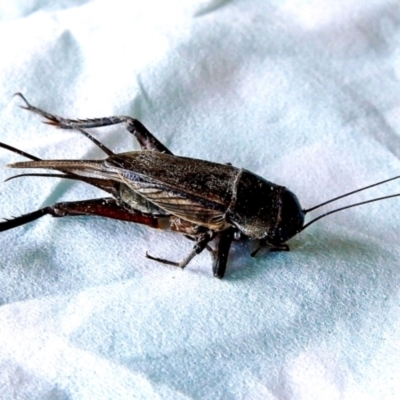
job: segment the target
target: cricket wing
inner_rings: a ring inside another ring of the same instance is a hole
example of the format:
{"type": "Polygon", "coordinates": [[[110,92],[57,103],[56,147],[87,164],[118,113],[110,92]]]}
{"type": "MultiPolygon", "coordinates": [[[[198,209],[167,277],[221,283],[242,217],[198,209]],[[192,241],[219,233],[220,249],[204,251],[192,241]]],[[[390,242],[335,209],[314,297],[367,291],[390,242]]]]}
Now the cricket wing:
{"type": "Polygon", "coordinates": [[[144,198],[158,207],[182,219],[193,223],[197,225],[205,226],[214,230],[223,230],[226,224],[225,217],[225,208],[218,204],[203,199],[156,182],[146,181],[130,181],[126,180],[124,183],[144,198]]]}
{"type": "Polygon", "coordinates": [[[216,230],[226,229],[226,213],[232,200],[232,193],[235,180],[241,170],[225,165],[212,163],[205,161],[173,156],[164,153],[148,152],[134,152],[121,154],[109,157],[104,164],[113,168],[120,168],[120,175],[124,178],[123,182],[137,193],[160,208],[174,215],[190,222],[216,230]]]}

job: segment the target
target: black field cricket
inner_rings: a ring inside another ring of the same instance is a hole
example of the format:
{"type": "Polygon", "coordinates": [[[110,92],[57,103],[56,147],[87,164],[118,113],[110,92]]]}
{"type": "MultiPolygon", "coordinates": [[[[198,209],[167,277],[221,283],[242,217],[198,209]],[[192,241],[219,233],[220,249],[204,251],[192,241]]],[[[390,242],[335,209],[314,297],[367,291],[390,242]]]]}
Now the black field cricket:
{"type": "Polygon", "coordinates": [[[44,117],[47,123],[59,128],[78,130],[108,155],[104,160],[44,160],[1,142],[0,147],[20,155],[30,160],[7,165],[12,168],[29,169],[44,169],[52,171],[48,173],[30,173],[17,175],[7,180],[25,176],[56,177],[80,181],[94,186],[108,193],[108,197],[78,201],[56,203],[24,215],[0,222],[0,231],[5,231],[26,224],[46,215],[56,217],[97,216],[138,223],[153,227],[178,232],[195,243],[189,254],[179,262],[164,259],[146,254],[152,260],[184,269],[194,257],[205,249],[212,255],[212,267],[214,276],[220,279],[224,276],[231,244],[235,240],[254,239],[259,241],[251,255],[255,256],[261,248],[268,247],[274,251],[289,251],[287,241],[316,221],[330,214],[363,204],[399,196],[395,194],[348,205],[325,213],[305,224],[305,215],[311,211],[341,198],[399,178],[398,176],[347,193],[308,209],[302,209],[296,196],[286,188],[268,181],[257,175],[241,168],[202,160],[176,156],[149,132],[138,120],[125,116],[79,120],[67,119],[51,114],[29,104],[22,94],[17,94],[26,104],[21,107],[44,117]],[[142,150],[116,154],[83,129],[107,126],[123,123],[129,132],[134,135],[142,150]]]}

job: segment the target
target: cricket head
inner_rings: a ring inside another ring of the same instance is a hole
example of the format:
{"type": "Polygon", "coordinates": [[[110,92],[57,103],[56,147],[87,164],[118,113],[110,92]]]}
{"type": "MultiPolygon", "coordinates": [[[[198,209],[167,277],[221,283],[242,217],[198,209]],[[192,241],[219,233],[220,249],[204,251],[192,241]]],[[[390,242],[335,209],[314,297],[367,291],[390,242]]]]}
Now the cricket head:
{"type": "Polygon", "coordinates": [[[273,246],[277,250],[289,250],[288,246],[284,243],[288,240],[307,228],[315,222],[329,215],[354,207],[366,204],[400,196],[398,193],[375,198],[341,207],[324,213],[304,224],[306,214],[330,203],[351,195],[394,180],[400,179],[400,175],[395,177],[369,185],[333,198],[308,209],[302,209],[296,196],[291,192],[285,188],[280,192],[276,200],[276,206],[277,216],[274,225],[259,238],[259,245],[251,254],[252,258],[265,246],[273,246]]]}
{"type": "Polygon", "coordinates": [[[268,243],[277,246],[281,245],[301,231],[303,228],[306,211],[301,208],[299,201],[296,195],[285,188],[279,195],[279,203],[277,209],[277,216],[275,225],[268,233],[268,243]]]}
{"type": "Polygon", "coordinates": [[[297,198],[293,193],[286,189],[280,194],[281,203],[278,208],[279,211],[276,226],[268,235],[268,243],[278,246],[283,244],[288,240],[308,227],[315,222],[329,215],[354,207],[391,198],[400,196],[398,193],[375,198],[341,207],[324,213],[304,224],[306,214],[328,204],[343,198],[371,188],[400,178],[400,176],[395,176],[395,177],[366,186],[341,195],[326,201],[308,209],[302,209],[297,198]]]}

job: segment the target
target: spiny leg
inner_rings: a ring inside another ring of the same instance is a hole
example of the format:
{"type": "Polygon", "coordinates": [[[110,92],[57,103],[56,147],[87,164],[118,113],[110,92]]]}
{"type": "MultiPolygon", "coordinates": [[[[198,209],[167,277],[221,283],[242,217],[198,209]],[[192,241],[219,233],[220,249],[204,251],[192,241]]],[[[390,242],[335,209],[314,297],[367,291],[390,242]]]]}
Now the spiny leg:
{"type": "Polygon", "coordinates": [[[48,120],[46,123],[63,129],[76,129],[80,131],[92,140],[91,135],[90,135],[82,129],[100,127],[124,123],[128,131],[134,135],[138,141],[142,149],[147,150],[156,151],[168,154],[172,154],[168,148],[166,147],[147,130],[141,122],[133,118],[126,116],[114,116],[110,117],[81,120],[68,119],[55,115],[49,113],[31,105],[20,92],[15,94],[20,96],[26,104],[23,108],[40,115],[44,117],[48,120]]]}
{"type": "Polygon", "coordinates": [[[146,252],[146,257],[150,259],[161,263],[178,267],[184,269],[194,257],[202,252],[206,248],[208,244],[214,237],[214,233],[206,233],[201,235],[190,253],[180,262],[176,262],[160,258],[154,257],[147,253],[146,252]]]}
{"type": "MultiPolygon", "coordinates": [[[[21,93],[16,93],[15,96],[18,96],[22,98],[26,105],[24,106],[19,106],[22,108],[30,111],[45,117],[47,119],[53,121],[53,119],[55,119],[60,118],[60,117],[50,114],[46,112],[31,105],[21,93]]],[[[114,154],[114,153],[102,143],[95,138],[90,134],[82,129],[77,128],[78,132],[79,131],[96,145],[109,156],[115,155],[114,154]]],[[[44,122],[51,125],[54,125],[53,122],[44,122]]]]}
{"type": "Polygon", "coordinates": [[[61,202],[18,217],[0,222],[0,232],[15,228],[40,218],[46,215],[50,215],[54,217],[81,216],[97,216],[126,221],[138,223],[146,225],[155,228],[159,227],[159,220],[155,217],[135,211],[126,210],[118,204],[116,200],[112,198],[101,198],[82,201],[70,202],[61,202]]]}

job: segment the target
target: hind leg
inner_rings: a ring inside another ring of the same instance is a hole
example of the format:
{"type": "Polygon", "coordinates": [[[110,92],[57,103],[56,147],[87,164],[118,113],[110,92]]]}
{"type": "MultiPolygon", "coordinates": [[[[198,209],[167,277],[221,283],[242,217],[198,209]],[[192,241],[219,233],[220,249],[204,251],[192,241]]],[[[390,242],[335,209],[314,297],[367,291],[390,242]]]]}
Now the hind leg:
{"type": "Polygon", "coordinates": [[[97,216],[137,223],[143,224],[155,228],[160,228],[160,220],[156,217],[136,211],[127,210],[120,206],[114,198],[101,198],[89,200],[66,202],[61,202],[15,218],[10,219],[0,222],[0,232],[18,227],[40,218],[46,215],[50,215],[54,217],[83,216],[97,216]]]}
{"type": "Polygon", "coordinates": [[[15,94],[22,98],[25,104],[22,108],[42,116],[47,119],[46,123],[63,129],[75,129],[80,131],[87,136],[89,135],[82,129],[94,128],[124,123],[128,131],[135,136],[143,150],[148,150],[160,152],[168,154],[172,154],[169,149],[165,146],[148,131],[141,122],[133,118],[126,116],[116,116],[81,120],[67,119],[47,112],[31,105],[20,92],[15,94]]]}

